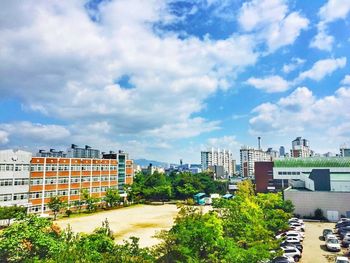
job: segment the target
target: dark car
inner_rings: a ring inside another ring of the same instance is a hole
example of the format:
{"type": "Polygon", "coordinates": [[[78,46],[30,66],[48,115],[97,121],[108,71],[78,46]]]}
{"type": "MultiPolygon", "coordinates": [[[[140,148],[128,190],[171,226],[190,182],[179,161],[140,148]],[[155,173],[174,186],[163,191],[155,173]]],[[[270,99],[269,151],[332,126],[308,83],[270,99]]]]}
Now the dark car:
{"type": "Polygon", "coordinates": [[[346,222],[337,223],[335,227],[335,228],[339,228],[343,227],[350,226],[350,221],[344,221],[346,222]]]}
{"type": "Polygon", "coordinates": [[[271,263],[290,263],[289,259],[287,257],[281,256],[279,257],[275,257],[277,258],[273,259],[271,263]]]}
{"type": "Polygon", "coordinates": [[[341,239],[343,239],[346,234],[350,232],[350,227],[343,227],[345,228],[340,228],[338,231],[338,233],[341,239]]]}
{"type": "Polygon", "coordinates": [[[327,235],[329,234],[333,234],[333,231],[330,229],[324,229],[323,232],[322,237],[323,235],[324,240],[325,240],[327,235]]]}
{"type": "Polygon", "coordinates": [[[281,248],[282,247],[292,246],[296,248],[302,253],[303,251],[303,245],[300,243],[291,243],[289,242],[285,241],[280,244],[281,248]]]}

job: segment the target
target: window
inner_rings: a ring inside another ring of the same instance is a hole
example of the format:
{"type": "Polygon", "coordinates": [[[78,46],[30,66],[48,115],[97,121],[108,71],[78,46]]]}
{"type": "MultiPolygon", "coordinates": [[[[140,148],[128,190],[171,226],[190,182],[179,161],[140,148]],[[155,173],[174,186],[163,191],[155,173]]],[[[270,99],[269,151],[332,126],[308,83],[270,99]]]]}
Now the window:
{"type": "Polygon", "coordinates": [[[98,187],[93,187],[92,190],[92,192],[100,192],[100,188],[98,187]]]}
{"type": "Polygon", "coordinates": [[[0,182],[0,186],[12,186],[13,182],[13,180],[11,179],[1,179],[0,182]]]}
{"type": "Polygon", "coordinates": [[[2,202],[11,201],[12,199],[12,195],[10,194],[4,194],[0,195],[0,202],[2,202]]]}
{"type": "Polygon", "coordinates": [[[69,182],[69,178],[67,177],[59,177],[58,180],[58,184],[68,184],[69,182]]]}
{"type": "Polygon", "coordinates": [[[35,178],[30,180],[32,186],[33,185],[42,185],[43,183],[43,179],[39,178],[35,178]]]}
{"type": "Polygon", "coordinates": [[[13,196],[13,200],[21,200],[28,199],[28,194],[22,193],[18,194],[14,194],[13,196]]]}
{"type": "Polygon", "coordinates": [[[33,199],[38,199],[42,198],[42,192],[32,192],[34,193],[30,193],[30,198],[33,199]]]}
{"type": "Polygon", "coordinates": [[[6,165],[4,164],[0,164],[0,171],[6,171],[6,165]]]}
{"type": "Polygon", "coordinates": [[[68,194],[68,190],[59,190],[58,193],[59,196],[67,196],[68,194]]]}
{"type": "Polygon", "coordinates": [[[79,183],[80,182],[80,178],[78,177],[71,177],[71,183],[79,183]]]}
{"type": "Polygon", "coordinates": [[[14,165],[12,164],[7,164],[6,167],[6,171],[13,171],[14,167],[14,165]]]}
{"type": "Polygon", "coordinates": [[[51,185],[56,184],[56,179],[54,178],[47,178],[49,179],[45,179],[45,184],[47,185],[51,185]]]}
{"type": "Polygon", "coordinates": [[[15,179],[14,184],[15,185],[28,185],[29,181],[30,180],[25,178],[21,178],[19,179],[15,179]]]}
{"type": "Polygon", "coordinates": [[[48,198],[48,197],[52,197],[56,196],[56,191],[46,191],[45,193],[45,197],[48,198]]]}
{"type": "Polygon", "coordinates": [[[71,189],[70,191],[70,195],[79,195],[79,189],[71,189]]]}
{"type": "Polygon", "coordinates": [[[90,182],[90,177],[86,176],[87,177],[82,177],[81,180],[83,182],[90,182]]]}
{"type": "Polygon", "coordinates": [[[92,179],[93,182],[97,182],[100,181],[100,177],[96,176],[93,176],[92,179]]]}

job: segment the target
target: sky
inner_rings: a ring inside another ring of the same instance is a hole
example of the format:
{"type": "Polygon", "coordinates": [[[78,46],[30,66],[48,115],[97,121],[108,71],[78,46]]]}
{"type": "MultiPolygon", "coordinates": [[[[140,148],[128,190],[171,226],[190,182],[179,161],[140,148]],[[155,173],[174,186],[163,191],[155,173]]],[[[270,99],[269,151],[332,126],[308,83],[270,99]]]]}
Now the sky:
{"type": "Polygon", "coordinates": [[[131,159],[144,158],[169,162],[200,163],[200,150],[213,147],[226,148],[238,159],[240,146],[257,147],[257,136],[262,137],[262,147],[278,149],[281,145],[290,150],[292,140],[299,136],[307,138],[313,150],[320,153],[331,152],[338,153],[341,144],[350,144],[350,0],[323,0],[303,1],[263,0],[242,1],[234,0],[79,0],[65,1],[55,0],[0,1],[0,149],[12,148],[33,151],[52,148],[64,150],[71,144],[87,145],[106,151],[123,149],[130,153],[131,159]]]}

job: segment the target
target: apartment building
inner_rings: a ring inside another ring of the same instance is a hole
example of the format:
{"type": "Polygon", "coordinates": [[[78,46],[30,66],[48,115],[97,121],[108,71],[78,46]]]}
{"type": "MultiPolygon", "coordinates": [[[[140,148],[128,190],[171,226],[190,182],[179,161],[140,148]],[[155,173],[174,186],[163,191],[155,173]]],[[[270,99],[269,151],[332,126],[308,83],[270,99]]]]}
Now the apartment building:
{"type": "Polygon", "coordinates": [[[224,149],[221,150],[212,148],[211,150],[205,151],[201,151],[201,163],[202,169],[203,171],[208,170],[212,167],[218,166],[222,166],[223,170],[223,176],[227,178],[228,176],[232,176],[234,174],[234,170],[233,165],[234,163],[232,155],[232,152],[224,149]]]}
{"type": "Polygon", "coordinates": [[[260,149],[256,149],[244,146],[240,149],[241,174],[241,176],[246,177],[251,177],[253,178],[255,174],[255,162],[271,161],[272,158],[270,154],[260,149]]]}
{"type": "Polygon", "coordinates": [[[4,206],[21,205],[27,206],[28,204],[29,181],[30,175],[30,167],[31,153],[23,151],[8,150],[0,151],[0,206],[4,206]]]}
{"type": "Polygon", "coordinates": [[[301,158],[307,157],[309,157],[313,156],[314,153],[313,152],[310,148],[309,141],[301,137],[297,137],[296,139],[292,141],[291,157],[298,158],[303,157],[301,158]]]}
{"type": "Polygon", "coordinates": [[[114,188],[119,190],[120,194],[126,196],[124,188],[126,184],[132,184],[134,175],[133,168],[133,161],[128,159],[128,154],[123,152],[116,154],[115,158],[107,159],[84,158],[34,157],[28,152],[7,150],[5,151],[0,151],[0,205],[20,205],[27,206],[30,213],[44,213],[48,211],[48,203],[53,196],[61,196],[69,205],[74,206],[75,202],[81,199],[81,191],[84,189],[88,190],[93,197],[104,198],[107,188],[114,188]]]}

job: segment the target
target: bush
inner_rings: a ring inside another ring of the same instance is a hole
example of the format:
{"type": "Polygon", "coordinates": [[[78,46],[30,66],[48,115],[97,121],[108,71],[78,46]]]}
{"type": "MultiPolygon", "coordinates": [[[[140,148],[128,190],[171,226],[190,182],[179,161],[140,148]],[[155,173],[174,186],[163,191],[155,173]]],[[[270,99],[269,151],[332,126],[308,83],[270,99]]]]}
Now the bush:
{"type": "Polygon", "coordinates": [[[70,216],[73,212],[71,211],[73,210],[67,209],[65,213],[66,213],[67,217],[71,217],[70,216]]]}
{"type": "Polygon", "coordinates": [[[325,219],[324,214],[323,216],[323,211],[319,208],[317,208],[314,213],[314,218],[317,219],[321,220],[325,219]]]}

